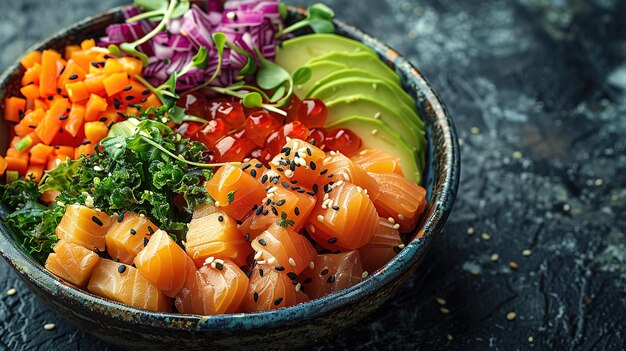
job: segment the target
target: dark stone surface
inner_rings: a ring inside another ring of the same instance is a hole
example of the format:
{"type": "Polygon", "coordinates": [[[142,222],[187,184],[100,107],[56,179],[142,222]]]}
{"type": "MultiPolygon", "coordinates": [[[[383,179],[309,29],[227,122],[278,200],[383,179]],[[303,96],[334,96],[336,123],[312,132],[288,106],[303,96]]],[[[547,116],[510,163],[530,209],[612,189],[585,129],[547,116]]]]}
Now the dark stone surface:
{"type": "MultiPolygon", "coordinates": [[[[435,86],[455,117],[462,140],[463,176],[457,204],[444,235],[435,242],[429,255],[411,281],[375,315],[331,341],[318,345],[317,350],[437,349],[480,350],[489,348],[497,350],[623,350],[626,338],[626,218],[626,141],[626,26],[624,20],[626,0],[507,0],[341,1],[327,1],[343,19],[384,40],[410,58],[435,86]],[[442,313],[436,297],[445,299],[449,314],[442,313]],[[509,311],[517,314],[515,321],[506,321],[509,311]],[[517,262],[519,269],[511,270],[509,261],[517,262]]],[[[0,266],[0,348],[14,350],[114,350],[66,324],[32,296],[3,260],[0,266]],[[43,324],[50,322],[57,324],[53,331],[43,331],[43,324]],[[17,296],[6,296],[8,288],[17,288],[17,296]]],[[[43,0],[0,1],[0,68],[4,68],[31,44],[78,19],[125,1],[43,0]]],[[[310,1],[293,1],[302,5],[310,1]]]]}

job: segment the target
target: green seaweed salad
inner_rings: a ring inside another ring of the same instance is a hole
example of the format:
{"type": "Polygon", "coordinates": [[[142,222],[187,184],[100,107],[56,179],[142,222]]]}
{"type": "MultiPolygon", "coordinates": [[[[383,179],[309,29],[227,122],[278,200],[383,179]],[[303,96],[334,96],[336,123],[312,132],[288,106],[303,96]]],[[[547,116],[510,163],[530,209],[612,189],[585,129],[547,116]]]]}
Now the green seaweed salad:
{"type": "MultiPolygon", "coordinates": [[[[65,205],[76,203],[96,208],[111,214],[117,211],[132,211],[150,216],[162,229],[174,234],[181,235],[185,233],[193,208],[199,204],[213,201],[201,184],[212,177],[212,168],[222,164],[209,164],[209,152],[203,144],[184,138],[165,124],[141,116],[114,125],[95,154],[73,161],[68,159],[54,170],[47,173],[39,184],[29,180],[17,180],[12,183],[0,186],[0,201],[11,209],[1,218],[13,231],[24,250],[43,263],[57,241],[55,230],[65,212],[65,205]],[[41,195],[48,190],[61,192],[54,203],[48,206],[40,202],[41,195]]],[[[164,113],[164,111],[149,111],[153,113],[164,113]]],[[[157,121],[163,117],[156,115],[157,121]]]]}

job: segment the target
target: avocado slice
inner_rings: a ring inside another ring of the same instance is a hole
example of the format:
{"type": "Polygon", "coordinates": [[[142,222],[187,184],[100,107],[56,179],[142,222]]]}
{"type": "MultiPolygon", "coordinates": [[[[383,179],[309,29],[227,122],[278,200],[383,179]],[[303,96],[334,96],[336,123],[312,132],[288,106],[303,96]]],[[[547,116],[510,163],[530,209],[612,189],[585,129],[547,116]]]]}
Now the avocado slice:
{"type": "Polygon", "coordinates": [[[313,83],[313,84],[305,94],[307,96],[316,89],[324,85],[341,79],[348,78],[355,78],[357,77],[371,79],[379,79],[387,81],[390,85],[395,85],[396,83],[386,78],[380,77],[370,72],[361,69],[355,68],[346,68],[329,74],[316,82],[313,83]]]}
{"type": "Polygon", "coordinates": [[[390,84],[386,81],[379,79],[372,79],[357,77],[350,77],[337,80],[319,87],[308,93],[308,97],[322,99],[324,102],[336,99],[343,96],[360,95],[371,96],[383,101],[388,105],[403,105],[412,110],[415,110],[415,103],[408,94],[401,89],[401,87],[395,84],[390,84]]]}
{"type": "Polygon", "coordinates": [[[311,59],[310,64],[321,62],[331,62],[340,63],[347,66],[349,68],[358,68],[362,70],[367,71],[381,78],[400,84],[400,79],[398,75],[377,56],[366,52],[352,53],[354,52],[330,52],[330,53],[317,57],[311,59]]]}
{"type": "Polygon", "coordinates": [[[308,81],[295,87],[294,91],[298,97],[302,98],[306,98],[306,92],[316,83],[320,80],[332,73],[347,68],[347,66],[343,64],[335,62],[327,61],[321,61],[319,62],[309,63],[304,66],[311,70],[311,76],[308,81]]]}
{"type": "Polygon", "coordinates": [[[422,172],[424,168],[424,156],[425,150],[415,150],[407,145],[401,137],[384,123],[377,119],[359,116],[352,116],[334,122],[328,126],[329,129],[334,128],[345,128],[349,129],[361,137],[363,148],[372,149],[378,149],[399,158],[402,169],[406,178],[420,184],[422,179],[422,172]]]}
{"type": "Polygon", "coordinates": [[[278,46],[275,62],[284,68],[289,72],[293,72],[297,68],[305,64],[313,58],[324,55],[330,52],[344,52],[355,53],[366,52],[376,56],[374,51],[358,41],[334,34],[316,33],[318,34],[312,34],[300,36],[287,40],[278,46]]]}
{"type": "Polygon", "coordinates": [[[426,143],[423,125],[419,126],[413,119],[416,118],[423,123],[416,115],[414,117],[396,106],[392,105],[387,105],[383,102],[368,96],[358,95],[356,96],[342,97],[338,99],[327,102],[328,114],[327,124],[331,124],[338,120],[355,115],[377,119],[386,124],[393,130],[397,132],[408,144],[418,150],[424,149],[426,143]]]}

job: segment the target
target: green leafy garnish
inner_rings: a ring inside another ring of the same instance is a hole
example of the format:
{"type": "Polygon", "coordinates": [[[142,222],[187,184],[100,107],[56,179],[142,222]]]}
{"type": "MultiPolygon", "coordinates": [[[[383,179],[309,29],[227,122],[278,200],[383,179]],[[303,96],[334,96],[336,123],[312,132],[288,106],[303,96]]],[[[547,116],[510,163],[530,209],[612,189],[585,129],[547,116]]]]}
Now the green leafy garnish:
{"type": "Polygon", "coordinates": [[[230,204],[234,201],[235,193],[239,190],[236,190],[229,192],[227,196],[228,204],[230,204]]]}
{"type": "Polygon", "coordinates": [[[335,33],[335,27],[333,21],[335,14],[333,10],[325,4],[317,3],[307,8],[307,14],[306,18],[290,26],[279,31],[276,36],[278,38],[297,30],[309,26],[316,33],[335,33]]]}
{"type": "Polygon", "coordinates": [[[288,228],[289,226],[293,226],[295,225],[295,221],[287,219],[287,213],[283,211],[281,214],[280,218],[276,220],[277,225],[284,228],[288,228]]]}

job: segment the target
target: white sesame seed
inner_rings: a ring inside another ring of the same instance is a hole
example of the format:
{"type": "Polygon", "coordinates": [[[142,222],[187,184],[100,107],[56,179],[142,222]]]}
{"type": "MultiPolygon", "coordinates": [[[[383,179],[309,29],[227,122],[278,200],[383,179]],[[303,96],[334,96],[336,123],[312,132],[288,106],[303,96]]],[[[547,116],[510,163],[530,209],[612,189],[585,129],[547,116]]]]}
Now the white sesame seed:
{"type": "Polygon", "coordinates": [[[313,261],[312,260],[309,264],[310,269],[314,269],[315,265],[313,261]]]}
{"type": "Polygon", "coordinates": [[[296,263],[294,259],[290,257],[289,260],[288,259],[290,265],[295,267],[296,265],[296,263]]]}
{"type": "Polygon", "coordinates": [[[319,215],[318,214],[317,219],[319,222],[323,222],[324,221],[324,217],[323,215],[319,215]]]}
{"type": "Polygon", "coordinates": [[[60,201],[57,201],[56,204],[61,207],[65,206],[64,205],[64,203],[60,201]]]}
{"type": "Polygon", "coordinates": [[[48,323],[44,325],[44,329],[48,331],[49,331],[54,329],[56,325],[53,323],[48,323]]]}
{"type": "Polygon", "coordinates": [[[216,263],[214,260],[210,265],[211,268],[215,269],[216,267],[216,263]]]}
{"type": "Polygon", "coordinates": [[[300,291],[301,287],[301,283],[297,283],[295,287],[295,291],[297,292],[300,291]]]}
{"type": "Polygon", "coordinates": [[[397,224],[394,224],[392,228],[395,229],[399,229],[400,227],[400,225],[396,223],[397,224]]]}
{"type": "Polygon", "coordinates": [[[373,129],[371,132],[372,135],[376,135],[378,133],[378,129],[373,129]]]}
{"type": "Polygon", "coordinates": [[[9,288],[11,289],[7,290],[6,294],[9,296],[12,296],[16,294],[17,292],[18,291],[14,288],[9,288]]]}
{"type": "Polygon", "coordinates": [[[486,241],[490,240],[490,235],[487,233],[482,233],[482,239],[486,241]]]}
{"type": "Polygon", "coordinates": [[[209,265],[216,259],[212,256],[209,257],[205,260],[204,265],[209,265]]]}
{"type": "Polygon", "coordinates": [[[447,303],[445,299],[440,297],[438,297],[437,296],[436,301],[439,305],[446,305],[446,303],[447,303]]]}
{"type": "Polygon", "coordinates": [[[563,211],[567,212],[570,211],[571,207],[569,204],[564,204],[563,207],[563,211]]]}
{"type": "Polygon", "coordinates": [[[367,154],[368,150],[363,150],[359,152],[360,155],[364,155],[367,154]]]}
{"type": "Polygon", "coordinates": [[[474,127],[470,128],[471,135],[472,134],[474,134],[475,135],[480,133],[480,129],[477,127],[474,127]]]}
{"type": "Polygon", "coordinates": [[[388,217],[388,221],[393,224],[397,223],[396,222],[394,218],[392,217],[388,217]]]}
{"type": "Polygon", "coordinates": [[[532,253],[530,249],[526,249],[522,251],[522,255],[525,256],[531,256],[532,253]]]}
{"type": "Polygon", "coordinates": [[[530,336],[528,338],[528,342],[531,343],[535,342],[534,341],[534,337],[530,336]]]}
{"type": "Polygon", "coordinates": [[[452,341],[453,340],[453,336],[451,334],[447,334],[447,337],[448,341],[452,341]]]}
{"type": "Polygon", "coordinates": [[[499,257],[499,254],[495,253],[494,253],[490,256],[490,260],[493,262],[494,262],[498,261],[499,257]]]}
{"type": "Polygon", "coordinates": [[[256,264],[262,265],[266,264],[266,261],[264,260],[260,260],[256,262],[258,263],[256,264]]]}
{"type": "Polygon", "coordinates": [[[254,260],[258,260],[262,257],[263,253],[263,251],[257,251],[254,256],[254,260]]]}
{"type": "Polygon", "coordinates": [[[405,218],[406,217],[402,214],[398,213],[397,216],[399,220],[404,220],[405,218]]]}
{"type": "Polygon", "coordinates": [[[309,228],[312,234],[314,234],[316,230],[315,231],[315,227],[312,225],[310,225],[309,228]]]}
{"type": "Polygon", "coordinates": [[[368,278],[366,277],[370,274],[366,271],[365,270],[362,274],[361,278],[362,276],[362,279],[368,278]]]}
{"type": "Polygon", "coordinates": [[[516,319],[516,313],[514,312],[508,312],[506,316],[507,320],[512,321],[516,319]]]}
{"type": "Polygon", "coordinates": [[[518,159],[523,157],[523,156],[522,152],[518,151],[514,151],[512,155],[513,155],[514,158],[518,159]]]}
{"type": "Polygon", "coordinates": [[[516,262],[512,261],[508,263],[510,264],[509,265],[511,269],[515,270],[519,268],[518,264],[516,262]]]}
{"type": "Polygon", "coordinates": [[[440,310],[441,313],[445,314],[449,314],[450,312],[450,310],[449,309],[445,307],[441,307],[440,310]]]}
{"type": "Polygon", "coordinates": [[[224,260],[220,259],[215,259],[215,263],[218,263],[223,265],[225,263],[224,260]]]}
{"type": "Polygon", "coordinates": [[[215,207],[220,207],[220,202],[216,200],[214,204],[215,207]]]}
{"type": "Polygon", "coordinates": [[[380,112],[376,112],[373,117],[377,119],[379,119],[381,117],[381,113],[380,112]]]}
{"type": "Polygon", "coordinates": [[[403,249],[405,248],[405,244],[401,244],[397,246],[399,247],[398,248],[402,250],[403,249]]]}
{"type": "Polygon", "coordinates": [[[141,218],[145,218],[145,214],[142,213],[138,216],[141,218]]]}
{"type": "Polygon", "coordinates": [[[103,170],[100,166],[95,166],[93,167],[94,171],[95,171],[99,172],[103,170]]]}
{"type": "Polygon", "coordinates": [[[294,174],[294,172],[289,169],[287,169],[284,173],[287,178],[291,178],[294,174]]]}
{"type": "Polygon", "coordinates": [[[276,262],[276,258],[274,257],[272,257],[268,259],[267,261],[268,265],[269,263],[270,265],[275,263],[276,262]]]}
{"type": "Polygon", "coordinates": [[[473,235],[475,233],[475,229],[472,227],[468,227],[466,232],[467,232],[468,235],[473,235]]]}

